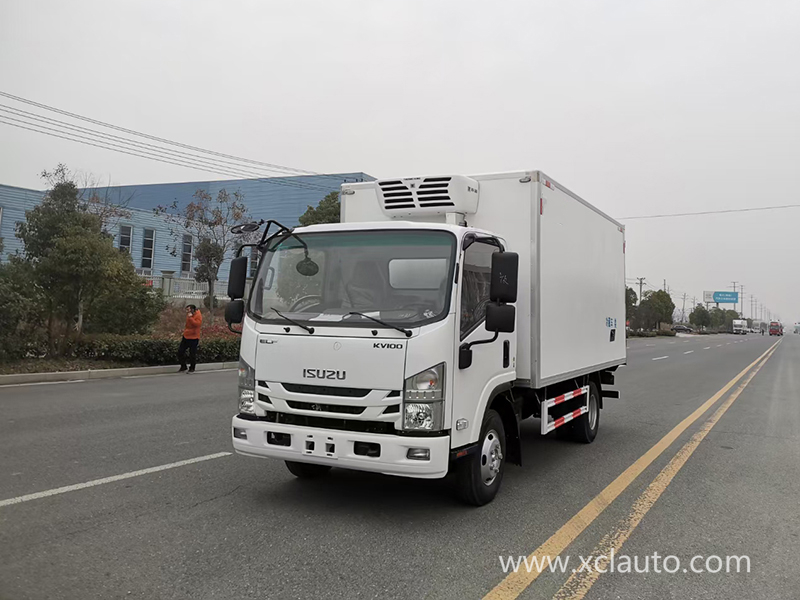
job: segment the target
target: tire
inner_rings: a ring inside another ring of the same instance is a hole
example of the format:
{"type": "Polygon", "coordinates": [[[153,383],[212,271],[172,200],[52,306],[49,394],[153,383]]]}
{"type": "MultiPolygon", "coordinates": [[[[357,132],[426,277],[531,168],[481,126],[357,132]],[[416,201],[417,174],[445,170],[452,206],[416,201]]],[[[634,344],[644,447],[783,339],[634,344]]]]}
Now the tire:
{"type": "Polygon", "coordinates": [[[595,438],[597,434],[599,426],[600,408],[600,396],[598,387],[595,382],[590,382],[589,389],[588,412],[575,420],[572,430],[572,436],[575,441],[583,443],[591,443],[595,438]]]}
{"type": "Polygon", "coordinates": [[[493,410],[488,410],[484,418],[478,443],[477,451],[460,460],[456,463],[457,491],[459,498],[466,503],[476,506],[482,506],[492,501],[498,492],[501,485],[505,466],[506,444],[505,432],[502,420],[497,412],[493,410]]]}
{"type": "Polygon", "coordinates": [[[284,461],[289,471],[296,477],[300,479],[314,479],[322,477],[326,475],[330,472],[331,467],[327,466],[314,464],[291,461],[284,461]]]}

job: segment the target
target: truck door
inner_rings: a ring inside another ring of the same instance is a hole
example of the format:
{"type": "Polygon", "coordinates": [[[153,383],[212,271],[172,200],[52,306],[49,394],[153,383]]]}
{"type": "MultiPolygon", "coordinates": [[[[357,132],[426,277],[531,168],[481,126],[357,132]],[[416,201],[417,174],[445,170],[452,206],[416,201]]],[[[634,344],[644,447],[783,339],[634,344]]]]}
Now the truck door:
{"type": "Polygon", "coordinates": [[[493,334],[484,328],[486,308],[490,300],[489,295],[492,254],[501,250],[495,245],[477,240],[464,251],[460,260],[459,291],[457,310],[459,325],[456,329],[456,354],[454,363],[451,440],[453,448],[478,440],[486,397],[500,384],[514,379],[516,351],[515,334],[500,333],[494,342],[472,346],[473,354],[472,364],[468,368],[460,369],[458,363],[458,349],[463,344],[492,338],[493,334]],[[463,418],[469,423],[465,429],[457,430],[457,422],[463,418]]]}

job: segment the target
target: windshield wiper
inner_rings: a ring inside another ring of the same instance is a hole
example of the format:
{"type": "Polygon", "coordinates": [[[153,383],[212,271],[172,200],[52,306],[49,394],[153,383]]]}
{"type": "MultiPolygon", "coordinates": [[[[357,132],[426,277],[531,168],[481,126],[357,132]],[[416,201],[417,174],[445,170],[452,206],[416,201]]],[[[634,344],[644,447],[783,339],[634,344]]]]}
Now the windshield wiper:
{"type": "Polygon", "coordinates": [[[356,315],[364,317],[382,325],[386,327],[394,329],[403,333],[408,337],[411,337],[412,331],[386,322],[376,318],[370,316],[360,312],[349,312],[348,315],[356,315]]]}
{"type": "Polygon", "coordinates": [[[314,327],[307,326],[296,321],[288,317],[272,306],[271,309],[281,317],[287,321],[305,330],[310,334],[313,334],[315,330],[314,327]]]}

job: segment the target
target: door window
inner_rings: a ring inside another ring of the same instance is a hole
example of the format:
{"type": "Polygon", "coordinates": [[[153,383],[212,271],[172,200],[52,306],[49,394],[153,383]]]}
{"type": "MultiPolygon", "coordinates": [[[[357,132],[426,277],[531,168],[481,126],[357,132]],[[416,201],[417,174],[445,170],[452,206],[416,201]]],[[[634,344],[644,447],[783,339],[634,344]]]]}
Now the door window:
{"type": "Polygon", "coordinates": [[[461,286],[461,297],[460,330],[462,340],[481,324],[485,317],[486,307],[489,302],[489,292],[491,276],[491,258],[493,253],[499,251],[496,246],[480,242],[475,242],[469,246],[464,253],[461,286]]]}

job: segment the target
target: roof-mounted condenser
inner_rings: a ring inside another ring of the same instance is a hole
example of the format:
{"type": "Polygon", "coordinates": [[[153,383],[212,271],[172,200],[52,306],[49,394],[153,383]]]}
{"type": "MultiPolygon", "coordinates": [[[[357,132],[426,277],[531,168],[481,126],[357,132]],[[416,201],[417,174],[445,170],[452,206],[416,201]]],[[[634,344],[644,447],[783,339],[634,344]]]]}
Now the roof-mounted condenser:
{"type": "Polygon", "coordinates": [[[473,214],[477,212],[479,196],[479,183],[474,179],[459,175],[379,180],[376,186],[378,199],[385,214],[393,218],[404,218],[420,216],[440,215],[450,213],[473,214]]]}

